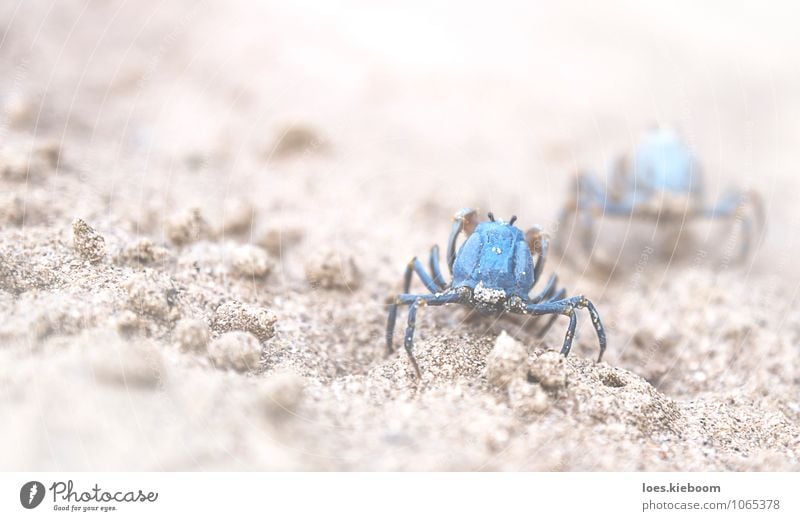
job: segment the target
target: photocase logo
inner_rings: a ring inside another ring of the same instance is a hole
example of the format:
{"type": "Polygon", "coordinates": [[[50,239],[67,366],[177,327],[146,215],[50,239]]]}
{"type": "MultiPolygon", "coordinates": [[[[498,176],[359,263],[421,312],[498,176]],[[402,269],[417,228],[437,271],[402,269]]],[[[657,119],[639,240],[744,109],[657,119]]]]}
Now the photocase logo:
{"type": "Polygon", "coordinates": [[[24,484],[20,491],[20,501],[23,507],[27,509],[32,509],[37,507],[42,501],[45,495],[45,487],[41,482],[35,481],[31,481],[24,484]]]}
{"type": "Polygon", "coordinates": [[[158,492],[139,490],[103,490],[96,482],[91,489],[76,488],[72,480],[52,482],[46,490],[44,484],[38,481],[31,481],[24,484],[20,490],[20,504],[27,509],[33,509],[40,505],[48,491],[52,494],[53,507],[54,511],[80,511],[84,512],[97,511],[107,512],[117,510],[117,504],[144,503],[155,503],[159,496],[158,492]]]}

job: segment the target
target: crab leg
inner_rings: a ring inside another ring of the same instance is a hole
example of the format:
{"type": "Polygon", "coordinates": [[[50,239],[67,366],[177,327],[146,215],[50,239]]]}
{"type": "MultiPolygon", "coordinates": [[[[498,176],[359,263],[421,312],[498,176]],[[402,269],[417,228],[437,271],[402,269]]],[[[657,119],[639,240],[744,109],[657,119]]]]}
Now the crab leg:
{"type": "MultiPolygon", "coordinates": [[[[556,294],[558,278],[554,273],[549,279],[545,287],[540,293],[533,297],[527,301],[534,304],[544,302],[550,302],[563,299],[566,295],[566,291],[564,288],[556,294]]],[[[558,315],[555,315],[548,320],[548,322],[538,331],[537,335],[540,339],[552,325],[555,321],[558,315]]],[[[535,317],[531,323],[532,327],[538,325],[540,317],[535,317]]]]}
{"type": "Polygon", "coordinates": [[[752,242],[753,228],[752,219],[748,216],[742,216],[742,244],[740,249],[739,258],[740,262],[744,261],[747,257],[750,250],[751,240],[752,242]]]}
{"type": "Polygon", "coordinates": [[[409,307],[407,328],[405,333],[404,342],[404,346],[414,370],[418,379],[421,379],[421,371],[413,353],[413,336],[415,331],[416,319],[416,311],[421,302],[425,302],[420,299],[416,299],[409,307]]]}
{"type": "MultiPolygon", "coordinates": [[[[557,218],[557,229],[559,233],[556,234],[556,239],[554,242],[554,250],[559,256],[563,255],[565,248],[563,241],[563,237],[565,234],[562,230],[570,217],[574,215],[577,211],[574,203],[567,203],[561,210],[557,218]]],[[[573,229],[575,223],[574,218],[571,223],[573,229]]]]}
{"type": "Polygon", "coordinates": [[[548,300],[555,290],[557,285],[558,279],[557,275],[553,274],[549,279],[546,285],[540,293],[529,300],[532,303],[537,303],[548,300]]]}
{"type": "MultiPolygon", "coordinates": [[[[442,290],[426,272],[421,262],[415,256],[408,264],[404,276],[403,294],[408,294],[410,289],[411,281],[413,273],[416,272],[426,287],[431,293],[436,294],[442,290]]],[[[390,354],[394,351],[392,343],[392,338],[394,326],[396,321],[397,309],[398,304],[403,303],[407,304],[411,302],[400,302],[400,295],[389,305],[387,330],[386,335],[387,347],[390,354]]],[[[438,248],[434,247],[438,251],[438,248]]]]}
{"type": "Polygon", "coordinates": [[[438,245],[434,245],[431,249],[429,263],[431,272],[433,276],[434,281],[441,290],[445,288],[447,284],[444,278],[440,268],[440,260],[439,249],[438,245]]]}
{"type": "Polygon", "coordinates": [[[708,218],[717,218],[736,217],[741,220],[742,230],[742,244],[739,256],[740,261],[746,259],[749,252],[754,232],[759,233],[764,226],[765,216],[763,203],[760,197],[754,192],[748,192],[742,193],[732,192],[723,197],[714,207],[703,211],[702,215],[708,218]],[[753,209],[753,216],[745,211],[748,206],[753,209]]]}
{"type": "MultiPolygon", "coordinates": [[[[610,200],[606,191],[599,183],[591,172],[583,172],[575,175],[572,184],[574,194],[570,194],[569,202],[565,204],[558,216],[558,225],[559,231],[567,223],[568,219],[572,219],[571,223],[570,238],[573,232],[577,232],[582,246],[589,256],[593,247],[586,247],[594,242],[590,234],[594,224],[591,213],[596,207],[604,208],[610,200]]],[[[562,239],[554,241],[554,248],[558,254],[563,255],[567,249],[562,239]]],[[[563,231],[558,235],[563,237],[563,231]]]]}
{"type": "Polygon", "coordinates": [[[416,314],[418,306],[431,305],[437,306],[459,302],[459,296],[455,293],[448,292],[443,294],[433,295],[426,295],[404,294],[397,295],[393,303],[390,305],[387,323],[386,338],[387,348],[390,354],[394,352],[393,341],[394,328],[396,323],[397,309],[399,305],[410,305],[408,316],[408,323],[404,339],[404,346],[413,367],[418,378],[420,377],[420,371],[413,353],[413,338],[416,322],[416,314]]]}
{"type": "Polygon", "coordinates": [[[442,288],[437,285],[431,277],[425,270],[424,266],[415,256],[408,264],[404,276],[404,293],[408,293],[410,289],[410,286],[413,273],[416,272],[419,277],[427,289],[432,293],[436,293],[440,292],[442,288]]]}
{"type": "Polygon", "coordinates": [[[568,327],[561,353],[565,356],[569,354],[574,338],[577,323],[576,310],[584,308],[588,309],[600,344],[600,352],[597,361],[601,362],[607,343],[605,330],[598,313],[592,302],[582,296],[577,296],[561,300],[542,303],[537,304],[531,303],[526,306],[526,313],[537,316],[541,315],[558,314],[564,315],[570,317],[570,323],[568,327]]]}
{"type": "Polygon", "coordinates": [[[593,258],[594,250],[596,241],[594,217],[592,215],[591,210],[585,209],[580,209],[580,216],[582,220],[581,225],[582,226],[581,233],[581,244],[586,255],[591,259],[593,258]]]}
{"type": "Polygon", "coordinates": [[[594,174],[590,173],[585,173],[578,176],[578,190],[583,189],[592,200],[608,200],[609,198],[607,192],[601,184],[597,180],[594,174]]]}
{"type": "MultiPolygon", "coordinates": [[[[542,338],[551,328],[559,316],[554,314],[548,320],[542,328],[536,333],[538,338],[542,338]]],[[[556,301],[564,299],[566,297],[567,291],[566,289],[561,289],[557,294],[552,297],[549,301],[556,301]]]]}

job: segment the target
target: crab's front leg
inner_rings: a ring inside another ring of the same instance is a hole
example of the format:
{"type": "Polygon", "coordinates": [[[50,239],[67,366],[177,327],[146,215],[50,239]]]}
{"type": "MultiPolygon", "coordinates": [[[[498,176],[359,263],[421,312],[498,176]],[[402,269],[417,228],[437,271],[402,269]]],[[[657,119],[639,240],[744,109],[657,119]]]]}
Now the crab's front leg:
{"type": "Polygon", "coordinates": [[[413,340],[416,323],[416,315],[418,307],[427,305],[438,306],[447,304],[460,302],[461,298],[458,292],[448,291],[444,293],[428,295],[402,294],[398,295],[390,306],[387,324],[386,336],[387,348],[390,354],[394,351],[393,346],[393,334],[396,321],[397,309],[399,305],[409,305],[408,322],[404,338],[404,346],[417,377],[421,377],[420,369],[413,353],[413,340]]]}

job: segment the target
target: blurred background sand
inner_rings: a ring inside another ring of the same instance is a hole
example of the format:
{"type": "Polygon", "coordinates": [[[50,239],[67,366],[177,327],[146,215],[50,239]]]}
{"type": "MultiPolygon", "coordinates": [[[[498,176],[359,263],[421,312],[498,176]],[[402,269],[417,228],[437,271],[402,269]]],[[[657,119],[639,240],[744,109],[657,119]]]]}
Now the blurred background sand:
{"type": "Polygon", "coordinates": [[[11,1],[0,6],[2,141],[0,276],[0,409],[7,420],[0,460],[3,470],[162,469],[464,469],[615,470],[796,469],[798,464],[798,284],[797,137],[800,133],[800,43],[789,4],[668,2],[539,5],[345,2],[159,2],[149,1],[11,1]],[[385,297],[399,290],[405,262],[446,240],[453,212],[467,206],[551,228],[575,172],[586,167],[600,171],[620,153],[628,153],[653,124],[676,127],[702,162],[710,202],[729,186],[758,190],[767,204],[768,228],[757,254],[742,266],[727,266],[717,255],[735,235],[722,225],[691,227],[673,259],[671,236],[655,256],[641,257],[651,234],[627,223],[604,223],[603,230],[627,249],[613,275],[595,273],[583,256],[549,260],[545,273],[558,272],[571,294],[584,293],[596,302],[610,330],[607,365],[591,365],[598,346],[585,317],[572,355],[564,368],[567,384],[547,387],[533,377],[497,386],[485,364],[517,344],[494,340],[505,329],[525,349],[533,372],[562,341],[565,324],[560,320],[542,342],[515,321],[470,320],[461,309],[428,309],[420,316],[417,344],[424,382],[414,383],[404,354],[384,357],[385,297]],[[72,221],[84,218],[105,240],[105,256],[95,263],[74,247],[72,221]],[[223,367],[253,339],[213,343],[228,330],[250,329],[263,353],[242,372],[223,367]],[[275,335],[223,314],[219,306],[235,301],[276,317],[275,335]],[[213,342],[186,348],[188,319],[213,342]],[[343,287],[325,287],[329,271],[348,280],[343,287]],[[203,225],[184,216],[198,207],[203,225]],[[147,238],[157,253],[135,241],[147,238]]]}

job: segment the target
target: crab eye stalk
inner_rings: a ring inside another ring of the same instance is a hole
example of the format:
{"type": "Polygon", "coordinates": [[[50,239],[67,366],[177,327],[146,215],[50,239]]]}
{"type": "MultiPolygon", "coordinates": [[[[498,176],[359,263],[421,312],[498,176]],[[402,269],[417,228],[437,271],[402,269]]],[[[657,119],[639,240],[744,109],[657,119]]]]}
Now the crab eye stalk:
{"type": "Polygon", "coordinates": [[[495,218],[493,213],[491,212],[488,213],[488,219],[489,217],[490,221],[495,222],[495,218]]]}
{"type": "Polygon", "coordinates": [[[512,215],[511,219],[509,221],[509,225],[513,225],[516,221],[517,220],[517,216],[516,215],[512,215]]]}

